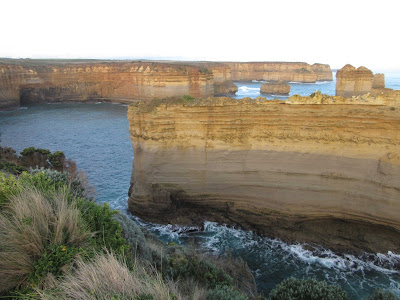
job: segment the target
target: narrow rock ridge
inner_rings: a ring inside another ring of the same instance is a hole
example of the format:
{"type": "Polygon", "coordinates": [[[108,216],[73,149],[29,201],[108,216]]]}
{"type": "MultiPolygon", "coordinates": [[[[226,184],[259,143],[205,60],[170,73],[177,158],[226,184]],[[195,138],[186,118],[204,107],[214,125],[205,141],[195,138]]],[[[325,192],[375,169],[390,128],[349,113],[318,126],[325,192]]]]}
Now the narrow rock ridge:
{"type": "Polygon", "coordinates": [[[292,96],[287,101],[269,100],[263,98],[251,99],[211,98],[191,101],[163,100],[156,104],[143,102],[129,107],[128,116],[134,156],[129,203],[130,212],[147,220],[164,223],[199,224],[206,219],[240,225],[266,235],[289,241],[305,242],[329,247],[334,250],[358,253],[365,251],[371,252],[400,251],[400,91],[395,91],[377,95],[367,95],[351,98],[333,97],[316,93],[308,97],[292,96]]]}

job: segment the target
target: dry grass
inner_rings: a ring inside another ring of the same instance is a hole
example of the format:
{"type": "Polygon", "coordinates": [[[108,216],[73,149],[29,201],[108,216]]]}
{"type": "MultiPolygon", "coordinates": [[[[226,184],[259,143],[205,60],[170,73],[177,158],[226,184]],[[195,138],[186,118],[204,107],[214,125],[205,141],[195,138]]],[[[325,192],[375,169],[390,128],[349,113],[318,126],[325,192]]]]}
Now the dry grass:
{"type": "Polygon", "coordinates": [[[9,290],[22,284],[26,281],[28,274],[33,271],[34,262],[38,260],[47,247],[51,245],[71,245],[77,247],[85,245],[89,238],[90,234],[83,224],[80,215],[80,211],[75,207],[74,203],[68,203],[67,198],[67,192],[63,191],[50,195],[45,196],[33,188],[26,188],[21,190],[15,195],[10,197],[10,201],[6,208],[0,212],[0,292],[9,290]]]}
{"type": "MultiPolygon", "coordinates": [[[[142,295],[150,295],[155,299],[171,299],[170,294],[172,291],[169,285],[163,281],[160,274],[155,271],[136,262],[132,272],[127,267],[125,261],[116,257],[111,253],[99,254],[95,259],[90,262],[85,262],[78,258],[71,273],[65,276],[62,280],[53,282],[53,286],[43,292],[38,291],[43,299],[80,299],[84,300],[95,299],[133,299],[142,295]]],[[[182,299],[177,294],[175,299],[182,299]]],[[[174,292],[178,289],[173,288],[174,292]]]]}

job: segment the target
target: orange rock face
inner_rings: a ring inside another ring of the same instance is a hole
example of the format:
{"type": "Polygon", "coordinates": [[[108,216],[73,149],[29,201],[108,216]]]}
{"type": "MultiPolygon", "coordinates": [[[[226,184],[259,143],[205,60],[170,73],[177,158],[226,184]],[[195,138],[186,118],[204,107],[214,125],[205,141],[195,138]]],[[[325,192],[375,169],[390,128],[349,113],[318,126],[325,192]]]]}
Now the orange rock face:
{"type": "Polygon", "coordinates": [[[372,79],[373,75],[371,71],[364,67],[355,68],[348,64],[338,71],[336,75],[337,82],[336,83],[336,95],[346,97],[356,96],[364,94],[371,92],[372,88],[372,79]]]}
{"type": "Polygon", "coordinates": [[[317,64],[276,62],[247,63],[223,62],[176,62],[148,61],[144,62],[136,61],[131,62],[121,61],[82,61],[32,60],[12,60],[2,59],[0,63],[0,109],[15,107],[21,104],[68,101],[108,101],[129,103],[142,99],[173,97],[188,95],[195,97],[206,97],[214,95],[214,86],[217,94],[237,92],[232,80],[242,81],[259,79],[271,81],[280,81],[314,82],[320,80],[332,80],[332,73],[328,65],[317,64]]]}
{"type": "Polygon", "coordinates": [[[146,62],[118,63],[106,62],[108,63],[75,63],[42,65],[42,64],[25,66],[0,64],[0,103],[7,105],[10,101],[18,105],[19,101],[23,104],[46,102],[73,101],[111,101],[127,103],[141,99],[157,98],[188,95],[195,97],[206,97],[214,94],[213,75],[210,71],[193,66],[146,62]]]}
{"type": "Polygon", "coordinates": [[[129,207],[134,214],[151,221],[187,224],[200,223],[205,219],[237,224],[271,236],[286,240],[313,243],[341,251],[362,252],[400,251],[400,91],[375,95],[367,95],[351,98],[335,97],[314,93],[308,97],[292,96],[286,101],[267,100],[263,98],[251,99],[212,98],[187,102],[162,102],[157,105],[141,103],[129,107],[128,116],[134,156],[129,207]]]}
{"type": "Polygon", "coordinates": [[[379,89],[385,88],[385,78],[384,74],[374,74],[372,80],[372,88],[379,89]]]}
{"type": "Polygon", "coordinates": [[[318,64],[310,65],[306,63],[276,62],[251,62],[247,63],[239,62],[227,62],[226,64],[230,67],[231,73],[231,80],[236,81],[249,81],[254,80],[277,81],[284,81],[288,82],[292,81],[310,83],[318,81],[332,81],[332,73],[329,65],[318,64]]]}
{"type": "Polygon", "coordinates": [[[290,85],[289,85],[282,81],[275,83],[274,82],[266,83],[261,85],[260,92],[263,93],[278,95],[288,95],[290,92],[290,85]]]}

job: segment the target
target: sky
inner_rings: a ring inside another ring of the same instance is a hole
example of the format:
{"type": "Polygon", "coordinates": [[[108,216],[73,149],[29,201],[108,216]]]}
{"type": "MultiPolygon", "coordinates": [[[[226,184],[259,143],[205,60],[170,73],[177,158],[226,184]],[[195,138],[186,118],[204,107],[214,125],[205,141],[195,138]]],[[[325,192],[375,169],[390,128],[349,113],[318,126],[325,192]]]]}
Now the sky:
{"type": "Polygon", "coordinates": [[[106,1],[70,0],[37,0],[33,1],[3,0],[0,4],[0,57],[27,58],[66,58],[163,59],[224,61],[300,61],[310,63],[327,63],[333,68],[340,68],[349,63],[356,67],[365,66],[376,72],[380,70],[391,70],[400,71],[399,31],[400,27],[399,16],[400,1],[338,0],[332,1],[314,0],[234,1],[216,0],[186,1],[170,0],[159,1],[151,0],[131,1],[111,0],[106,1]]]}

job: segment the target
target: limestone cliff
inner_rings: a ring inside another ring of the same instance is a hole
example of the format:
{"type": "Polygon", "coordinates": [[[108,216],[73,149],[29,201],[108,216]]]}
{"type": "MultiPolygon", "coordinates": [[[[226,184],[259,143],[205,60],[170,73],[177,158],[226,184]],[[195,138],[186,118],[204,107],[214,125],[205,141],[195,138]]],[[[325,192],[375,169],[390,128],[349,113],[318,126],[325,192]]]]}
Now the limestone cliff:
{"type": "Polygon", "coordinates": [[[136,100],[188,95],[195,97],[206,97],[214,94],[213,81],[213,74],[209,71],[195,66],[148,62],[93,62],[67,63],[52,62],[47,64],[40,61],[34,61],[29,63],[21,62],[21,66],[14,60],[11,64],[0,64],[0,105],[5,106],[11,104],[16,105],[20,102],[24,104],[48,102],[73,101],[105,101],[124,102],[128,103],[136,100]]]}
{"type": "Polygon", "coordinates": [[[73,101],[106,101],[130,103],[140,99],[148,99],[189,95],[195,97],[205,97],[213,95],[216,87],[216,94],[235,93],[237,90],[231,80],[255,80],[259,79],[275,81],[282,80],[286,81],[313,82],[320,80],[332,80],[332,73],[328,65],[318,64],[275,62],[247,63],[160,61],[112,61],[82,60],[24,60],[0,59],[0,109],[17,107],[20,103],[24,104],[50,102],[73,101]]]}
{"type": "Polygon", "coordinates": [[[310,65],[306,63],[282,62],[250,62],[246,63],[242,62],[228,62],[226,63],[230,68],[231,80],[236,81],[249,81],[253,80],[276,81],[284,81],[288,82],[292,81],[299,82],[310,83],[318,81],[332,81],[332,72],[329,65],[318,64],[310,65]]]}
{"type": "Polygon", "coordinates": [[[149,104],[145,102],[130,106],[128,113],[134,156],[129,205],[131,211],[142,218],[156,222],[199,223],[205,219],[237,224],[271,236],[287,240],[313,243],[344,251],[400,251],[400,91],[352,98],[332,97],[315,93],[308,97],[293,96],[286,101],[269,101],[264,98],[238,100],[227,98],[213,98],[192,101],[175,100],[149,104]]]}
{"type": "Polygon", "coordinates": [[[288,95],[290,92],[290,85],[289,85],[282,81],[278,81],[280,82],[273,82],[262,84],[260,88],[260,92],[263,93],[278,95],[288,95]]]}
{"type": "Polygon", "coordinates": [[[347,64],[341,69],[337,71],[336,76],[337,79],[336,84],[336,95],[346,97],[356,96],[371,92],[372,88],[372,79],[373,75],[371,71],[367,68],[363,67],[356,68],[351,65],[347,64]]]}
{"type": "Polygon", "coordinates": [[[385,88],[385,78],[384,74],[374,74],[372,80],[372,88],[378,89],[382,89],[385,88]]]}

